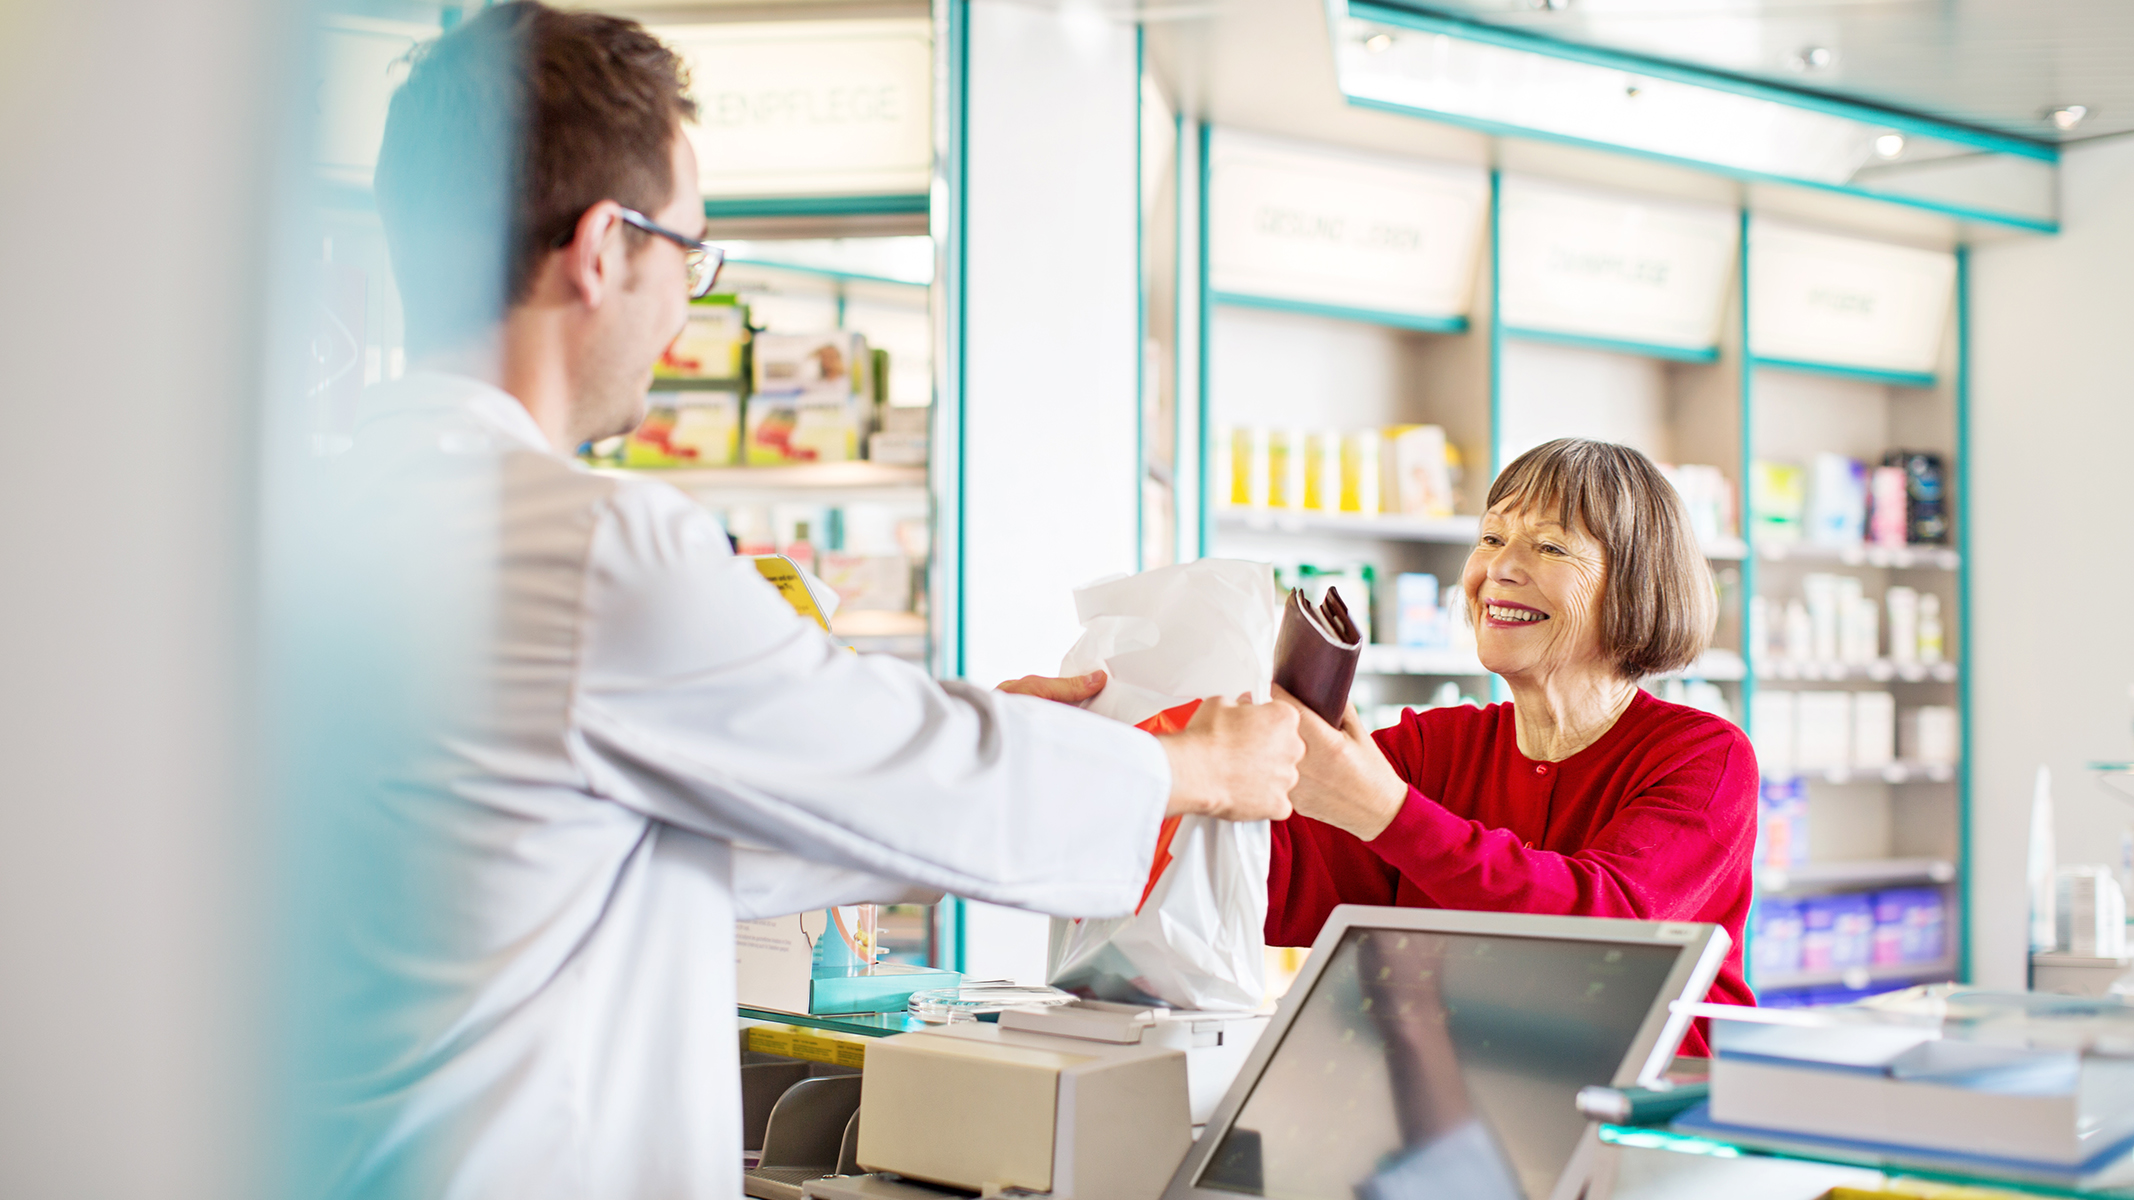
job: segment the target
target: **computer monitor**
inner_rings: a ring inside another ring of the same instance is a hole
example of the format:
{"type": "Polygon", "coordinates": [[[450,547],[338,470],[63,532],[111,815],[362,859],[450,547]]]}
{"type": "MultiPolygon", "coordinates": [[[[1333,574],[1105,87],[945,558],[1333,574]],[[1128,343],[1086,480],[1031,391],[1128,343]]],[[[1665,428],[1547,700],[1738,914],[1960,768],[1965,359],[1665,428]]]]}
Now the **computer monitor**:
{"type": "Polygon", "coordinates": [[[1586,1131],[1574,1099],[1582,1087],[1659,1080],[1690,1020],[1668,1011],[1672,1000],[1702,1000],[1731,944],[1718,925],[1342,905],[1333,911],[1289,995],[1165,1193],[1165,1200],[1233,1200],[1242,1195],[1284,1200],[1547,1200],[1586,1131]]]}

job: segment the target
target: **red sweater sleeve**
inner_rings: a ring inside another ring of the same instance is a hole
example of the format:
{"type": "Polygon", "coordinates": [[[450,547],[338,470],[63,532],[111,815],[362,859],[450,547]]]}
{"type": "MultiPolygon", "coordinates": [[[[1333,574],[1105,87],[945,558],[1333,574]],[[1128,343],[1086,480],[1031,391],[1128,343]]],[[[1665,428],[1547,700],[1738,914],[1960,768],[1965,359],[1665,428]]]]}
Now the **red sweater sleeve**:
{"type": "Polygon", "coordinates": [[[1672,768],[1632,791],[1590,841],[1572,853],[1534,849],[1511,831],[1458,816],[1411,786],[1405,805],[1369,848],[1433,904],[1442,908],[1654,919],[1699,919],[1722,886],[1737,873],[1749,849],[1739,830],[1752,827],[1757,768],[1744,740],[1710,727],[1675,749],[1672,768]]]}
{"type": "Polygon", "coordinates": [[[1397,870],[1352,835],[1308,817],[1298,815],[1273,823],[1265,939],[1270,946],[1311,946],[1333,908],[1341,904],[1394,905],[1400,879],[1397,870]]]}

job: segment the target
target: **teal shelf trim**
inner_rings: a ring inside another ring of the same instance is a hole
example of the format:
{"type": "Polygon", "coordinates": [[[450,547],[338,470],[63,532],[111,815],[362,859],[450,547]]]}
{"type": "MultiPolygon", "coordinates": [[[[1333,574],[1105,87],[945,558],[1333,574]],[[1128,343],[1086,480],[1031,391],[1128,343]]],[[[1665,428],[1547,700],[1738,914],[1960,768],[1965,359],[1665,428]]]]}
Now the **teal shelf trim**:
{"type": "Polygon", "coordinates": [[[1212,454],[1210,379],[1211,375],[1211,330],[1214,299],[1210,289],[1209,246],[1209,187],[1211,175],[1209,155],[1212,139],[1212,125],[1200,120],[1197,131],[1195,254],[1197,317],[1199,323],[1196,345],[1198,381],[1196,397],[1198,416],[1198,452],[1200,456],[1198,518],[1198,558],[1207,556],[1213,543],[1213,523],[1210,502],[1213,486],[1208,477],[1212,454]]]}
{"type": "Polygon", "coordinates": [[[1752,356],[1751,364],[1756,367],[1782,370],[1896,386],[1919,388],[1930,388],[1936,385],[1937,379],[1933,374],[1895,371],[1758,356],[1752,356]]]}
{"type": "Polygon", "coordinates": [[[726,219],[780,217],[814,217],[927,214],[931,211],[931,197],[924,193],[902,194],[821,196],[816,197],[706,198],[703,209],[708,219],[726,219]]]}
{"type": "Polygon", "coordinates": [[[1978,149],[2052,163],[2059,160],[2058,144],[1890,107],[1836,97],[1816,91],[1619,50],[1564,41],[1542,34],[1507,28],[1420,7],[1352,0],[1345,6],[1350,17],[1608,68],[1759,99],[1953,142],[1978,149]]]}
{"type": "MultiPolygon", "coordinates": [[[[967,416],[963,393],[967,361],[965,315],[967,293],[969,46],[969,0],[946,0],[948,147],[943,170],[948,212],[944,214],[948,244],[942,259],[945,277],[942,309],[947,326],[948,358],[945,402],[953,404],[955,444],[952,448],[953,502],[949,507],[955,525],[949,540],[954,547],[952,612],[953,622],[945,675],[960,679],[967,668],[967,624],[965,614],[968,580],[966,544],[968,476],[964,450],[967,443],[967,416]]],[[[955,927],[952,964],[960,973],[965,963],[963,900],[954,900],[955,927]]]]}
{"type": "Polygon", "coordinates": [[[1957,980],[1972,981],[1973,877],[1973,764],[1977,757],[1974,735],[1972,650],[1972,584],[1975,570],[1971,528],[1971,494],[1970,247],[1961,244],[1956,250],[1956,353],[1955,372],[1956,446],[1954,514],[1959,555],[1956,622],[1957,652],[1966,667],[1957,677],[1960,748],[1957,788],[1958,820],[1957,899],[1957,980]]]}
{"type": "Polygon", "coordinates": [[[1555,345],[1697,364],[1709,364],[1718,361],[1718,349],[1714,347],[1684,347],[1574,334],[1520,327],[1504,327],[1503,334],[1507,339],[1555,345]]]}
{"type": "Polygon", "coordinates": [[[1465,316],[1430,316],[1256,296],[1242,293],[1218,292],[1211,295],[1212,303],[1228,307],[1245,308],[1330,318],[1427,332],[1456,334],[1468,331],[1469,321],[1465,316]]]}
{"type": "Polygon", "coordinates": [[[1894,193],[1756,171],[1601,141],[1363,97],[1346,96],[1349,106],[1420,118],[1464,128],[1494,136],[1520,138],[1605,151],[1740,180],[1800,187],[1923,210],[1946,216],[2045,234],[2056,234],[2061,230],[2058,221],[1956,205],[1894,193]]]}
{"type": "Polygon", "coordinates": [[[1145,196],[1144,161],[1145,88],[1141,85],[1146,75],[1145,27],[1137,23],[1134,32],[1135,44],[1133,173],[1135,184],[1135,272],[1136,294],[1134,334],[1135,389],[1135,448],[1132,486],[1135,520],[1133,555],[1136,573],[1147,569],[1147,479],[1148,373],[1141,348],[1148,335],[1149,281],[1147,255],[1147,212],[1139,197],[1145,196]]]}

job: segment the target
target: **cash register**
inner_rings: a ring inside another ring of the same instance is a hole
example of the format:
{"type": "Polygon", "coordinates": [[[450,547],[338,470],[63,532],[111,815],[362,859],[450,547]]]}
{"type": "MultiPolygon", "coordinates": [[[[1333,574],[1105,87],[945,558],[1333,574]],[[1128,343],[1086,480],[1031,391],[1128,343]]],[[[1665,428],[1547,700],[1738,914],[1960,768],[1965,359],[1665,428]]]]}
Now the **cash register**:
{"type": "Polygon", "coordinates": [[[1707,924],[1343,906],[1328,919],[1302,972],[1195,1141],[1184,1050],[1158,1043],[1107,1041],[1021,1018],[888,1037],[870,1048],[862,1081],[855,1175],[811,1180],[804,1193],[819,1200],[939,1200],[951,1196],[1046,1195],[1058,1200],[1228,1200],[1243,1195],[1305,1200],[1547,1200],[1577,1193],[1574,1161],[1591,1133],[1575,1102],[1581,1088],[1660,1081],[1690,1021],[1669,1005],[1703,998],[1731,947],[1724,929],[1707,924]]]}

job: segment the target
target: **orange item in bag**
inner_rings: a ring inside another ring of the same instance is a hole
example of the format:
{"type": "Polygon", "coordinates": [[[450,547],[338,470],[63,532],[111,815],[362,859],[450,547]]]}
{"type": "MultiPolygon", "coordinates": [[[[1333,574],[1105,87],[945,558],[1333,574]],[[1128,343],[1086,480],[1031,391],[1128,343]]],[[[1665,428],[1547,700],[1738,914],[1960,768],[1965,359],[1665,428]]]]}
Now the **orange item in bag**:
{"type": "MultiPolygon", "coordinates": [[[[1179,816],[1169,816],[1161,822],[1155,854],[1144,890],[1135,910],[1137,915],[1164,871],[1173,859],[1168,850],[1183,818],[1179,816]]],[[[1136,728],[1160,735],[1183,732],[1202,702],[1197,699],[1159,713],[1137,724],[1136,728]]]]}

